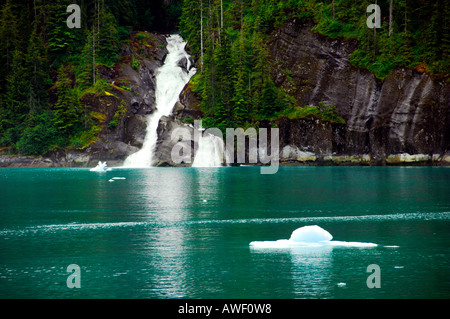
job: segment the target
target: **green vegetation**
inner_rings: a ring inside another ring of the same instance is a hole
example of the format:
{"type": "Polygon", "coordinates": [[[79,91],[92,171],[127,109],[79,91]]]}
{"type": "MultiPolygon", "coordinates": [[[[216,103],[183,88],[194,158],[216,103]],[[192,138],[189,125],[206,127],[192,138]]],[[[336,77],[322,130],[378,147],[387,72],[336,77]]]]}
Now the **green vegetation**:
{"type": "Polygon", "coordinates": [[[112,120],[111,121],[108,125],[108,128],[112,130],[115,129],[120,121],[126,113],[126,105],[124,101],[121,101],[116,112],[115,113],[112,120]]]}
{"type": "Polygon", "coordinates": [[[0,145],[8,148],[10,153],[19,152],[25,155],[40,155],[59,147],[81,147],[94,139],[93,135],[99,131],[80,99],[88,93],[102,95],[109,84],[98,76],[97,68],[100,64],[111,67],[118,58],[119,41],[116,19],[107,7],[95,6],[86,6],[82,13],[83,25],[82,29],[69,29],[66,25],[67,14],[66,8],[73,1],[17,1],[5,0],[0,2],[1,6],[0,17],[0,40],[1,44],[0,57],[1,73],[5,75],[0,83],[0,145]]]}
{"type": "Polygon", "coordinates": [[[134,70],[138,70],[139,69],[139,65],[138,61],[133,57],[135,56],[132,56],[132,67],[134,70]]]}
{"type": "Polygon", "coordinates": [[[328,121],[334,123],[345,124],[345,121],[338,113],[335,106],[332,104],[327,107],[323,102],[319,102],[319,106],[311,106],[299,107],[297,106],[293,108],[284,110],[278,114],[278,118],[285,117],[292,119],[299,119],[303,118],[312,117],[325,121],[328,121]]]}
{"type": "Polygon", "coordinates": [[[150,38],[149,35],[145,34],[146,33],[139,32],[136,37],[138,37],[136,38],[140,41],[144,39],[148,39],[150,38]]]}
{"type": "MultiPolygon", "coordinates": [[[[376,1],[381,8],[382,25],[380,29],[370,29],[365,25],[369,15],[365,8],[374,1],[332,0],[325,1],[307,0],[199,0],[185,0],[180,21],[180,28],[192,54],[198,62],[198,67],[201,71],[192,79],[190,87],[200,99],[200,107],[205,113],[204,126],[229,127],[246,126],[250,124],[256,126],[264,119],[272,120],[282,116],[296,118],[313,115],[323,120],[342,123],[343,119],[337,113],[335,108],[325,109],[319,107],[296,105],[296,101],[284,90],[276,87],[271,77],[271,62],[267,49],[267,40],[270,34],[285,23],[299,18],[316,25],[312,30],[331,37],[340,37],[358,40],[358,46],[351,58],[351,62],[356,66],[368,69],[381,79],[390,74],[395,67],[421,67],[421,71],[446,74],[450,72],[449,56],[450,50],[450,38],[449,25],[450,5],[448,1],[398,0],[393,2],[392,10],[390,10],[390,0],[376,1]]],[[[282,70],[288,80],[293,86],[293,81],[289,70],[282,70]]]]}
{"type": "MultiPolygon", "coordinates": [[[[119,58],[120,43],[128,39],[132,30],[144,30],[153,28],[167,32],[173,30],[181,11],[181,1],[172,1],[154,0],[150,1],[134,0],[89,0],[78,3],[81,8],[81,29],[69,29],[66,24],[66,20],[69,15],[66,10],[68,5],[78,1],[64,0],[45,1],[41,0],[0,0],[0,84],[0,150],[13,154],[18,152],[25,155],[41,155],[58,148],[84,148],[96,141],[97,135],[102,127],[100,114],[89,110],[89,105],[84,105],[82,101],[91,94],[95,97],[107,95],[110,84],[101,78],[98,71],[99,67],[110,69],[119,58]]],[[[117,126],[123,113],[123,106],[115,115],[110,128],[117,126]]],[[[146,33],[138,33],[137,38],[141,41],[150,38],[146,33]]],[[[133,58],[132,67],[137,70],[139,65],[137,60],[133,58]]],[[[121,87],[129,91],[128,87],[121,87]]]]}
{"type": "MultiPolygon", "coordinates": [[[[406,67],[436,74],[450,74],[450,38],[449,26],[450,6],[449,1],[401,0],[377,0],[381,8],[382,24],[380,29],[368,29],[366,7],[374,1],[334,0],[319,1],[315,0],[154,0],[88,0],[81,3],[82,25],[81,29],[69,29],[66,25],[68,0],[45,1],[41,0],[0,0],[0,117],[0,149],[13,153],[39,155],[60,147],[85,147],[96,141],[97,135],[103,126],[102,115],[93,112],[82,101],[91,94],[97,97],[108,95],[109,83],[100,77],[98,69],[111,68],[119,58],[121,41],[126,41],[134,29],[143,32],[134,33],[139,43],[148,44],[149,35],[143,30],[171,32],[178,28],[188,43],[188,48],[197,62],[198,71],[189,85],[199,99],[199,107],[204,113],[203,125],[221,128],[258,126],[262,122],[272,121],[280,117],[297,118],[313,116],[321,120],[342,123],[342,119],[333,105],[300,106],[288,92],[276,86],[271,76],[272,67],[267,48],[268,36],[285,23],[296,19],[311,22],[314,31],[330,37],[354,38],[358,44],[351,57],[351,62],[356,66],[369,69],[382,80],[396,67],[406,67]]],[[[107,126],[112,130],[118,126],[124,111],[122,107],[107,126]]],[[[292,88],[294,84],[290,70],[282,69],[292,88]]],[[[134,56],[130,64],[136,71],[139,67],[139,61],[134,56]]],[[[125,82],[115,87],[130,91],[125,82]]]]}

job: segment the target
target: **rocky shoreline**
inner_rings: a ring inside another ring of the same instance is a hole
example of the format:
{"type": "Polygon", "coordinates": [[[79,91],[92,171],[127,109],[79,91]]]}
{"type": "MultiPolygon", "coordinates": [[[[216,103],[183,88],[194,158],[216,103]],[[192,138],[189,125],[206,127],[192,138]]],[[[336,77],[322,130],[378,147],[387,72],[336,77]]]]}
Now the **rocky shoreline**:
{"type": "MultiPolygon", "coordinates": [[[[349,61],[355,43],[341,39],[331,39],[310,31],[313,25],[295,20],[285,25],[272,35],[269,41],[269,50],[275,63],[272,75],[277,86],[284,87],[297,101],[299,106],[312,105],[334,105],[345,123],[326,121],[310,116],[302,118],[281,117],[266,123],[259,123],[261,127],[279,127],[279,166],[450,166],[450,110],[448,102],[449,86],[445,79],[407,69],[397,69],[384,80],[379,80],[367,70],[355,68],[349,61]],[[285,75],[284,69],[290,70],[290,79],[285,75]]],[[[140,149],[145,138],[147,118],[155,109],[155,74],[164,61],[167,54],[165,35],[142,32],[133,34],[130,41],[122,47],[121,60],[111,69],[101,68],[98,73],[112,85],[103,96],[87,95],[82,102],[89,110],[104,117],[96,142],[82,149],[55,150],[41,157],[0,154],[0,167],[95,167],[99,161],[106,161],[109,167],[121,166],[126,157],[140,149]],[[138,67],[132,67],[132,60],[137,61],[138,67]],[[116,126],[109,125],[115,118],[116,126]]],[[[154,166],[190,166],[190,164],[176,164],[171,159],[171,151],[177,142],[172,139],[172,133],[179,127],[194,130],[190,123],[203,117],[197,98],[187,83],[170,116],[161,118],[158,128],[158,139],[154,159],[154,166]]],[[[197,141],[191,139],[186,142],[193,149],[197,141]]],[[[180,66],[186,68],[186,61],[180,60],[180,66]]]]}
{"type": "MultiPolygon", "coordinates": [[[[295,155],[295,151],[290,151],[289,156],[280,158],[279,166],[450,166],[450,155],[442,155],[435,154],[431,156],[422,154],[408,155],[410,154],[400,154],[390,155],[383,161],[375,163],[371,159],[369,155],[340,155],[316,156],[312,153],[302,152],[304,153],[295,155]]],[[[98,162],[98,158],[93,158],[82,152],[60,152],[58,156],[46,157],[0,155],[0,168],[35,168],[80,167],[95,167],[98,162]]],[[[123,165],[123,160],[108,160],[107,162],[109,167],[119,167],[123,165]]],[[[175,166],[190,166],[189,164],[175,165],[167,161],[159,161],[156,166],[164,166],[168,167],[175,166]]],[[[287,152],[285,147],[281,153],[287,152]]],[[[257,166],[261,164],[245,164],[257,166]]]]}

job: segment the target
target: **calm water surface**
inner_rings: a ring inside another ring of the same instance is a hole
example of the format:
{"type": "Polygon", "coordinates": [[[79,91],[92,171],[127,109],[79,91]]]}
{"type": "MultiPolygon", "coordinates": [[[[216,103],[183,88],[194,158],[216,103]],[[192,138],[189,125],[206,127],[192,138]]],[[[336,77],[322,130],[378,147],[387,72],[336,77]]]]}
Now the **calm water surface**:
{"type": "Polygon", "coordinates": [[[283,167],[275,175],[262,175],[257,167],[225,168],[174,168],[116,169],[103,173],[91,172],[87,169],[0,169],[0,298],[429,298],[450,298],[450,168],[420,167],[283,167]],[[248,246],[251,241],[287,239],[293,230],[304,225],[318,225],[331,233],[335,240],[378,243],[376,248],[347,248],[339,247],[315,250],[286,249],[282,250],[253,249],[248,246]],[[379,264],[381,272],[381,288],[368,289],[366,267],[371,264],[379,264]],[[69,289],[66,284],[69,264],[78,264],[81,270],[81,288],[69,289]],[[111,182],[112,177],[125,177],[111,182]]]}

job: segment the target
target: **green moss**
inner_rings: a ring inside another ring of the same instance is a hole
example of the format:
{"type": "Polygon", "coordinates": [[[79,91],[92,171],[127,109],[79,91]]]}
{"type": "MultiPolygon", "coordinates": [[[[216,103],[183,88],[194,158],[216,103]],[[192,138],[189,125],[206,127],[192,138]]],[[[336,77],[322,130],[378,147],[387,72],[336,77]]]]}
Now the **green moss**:
{"type": "Polygon", "coordinates": [[[95,119],[96,120],[100,123],[103,123],[106,119],[106,114],[98,112],[92,111],[90,113],[91,118],[95,119]]]}
{"type": "Polygon", "coordinates": [[[283,111],[278,114],[278,118],[285,117],[291,119],[300,119],[308,117],[314,117],[321,120],[330,122],[334,123],[338,123],[345,124],[345,120],[339,115],[334,105],[332,103],[329,107],[325,106],[323,102],[319,102],[319,106],[309,106],[309,105],[302,107],[297,106],[288,110],[283,111]]]}
{"type": "Polygon", "coordinates": [[[93,126],[88,130],[79,132],[79,133],[71,138],[69,147],[72,148],[84,149],[97,142],[98,138],[98,134],[100,131],[102,127],[100,126],[93,126]]]}
{"type": "Polygon", "coordinates": [[[136,37],[139,41],[142,41],[144,39],[150,39],[150,36],[147,34],[140,32],[139,32],[136,37]]]}
{"type": "Polygon", "coordinates": [[[134,58],[134,55],[132,58],[132,68],[137,71],[139,69],[139,65],[138,61],[134,58]]]}
{"type": "Polygon", "coordinates": [[[80,97],[81,98],[87,94],[93,94],[96,96],[100,96],[107,95],[106,89],[110,88],[110,85],[106,80],[102,79],[98,79],[94,85],[86,89],[81,92],[80,97]]]}
{"type": "Polygon", "coordinates": [[[108,125],[108,127],[110,130],[114,130],[118,125],[117,121],[116,120],[112,120],[108,125]]]}
{"type": "Polygon", "coordinates": [[[127,111],[127,107],[125,101],[122,100],[118,107],[118,108],[115,113],[112,120],[109,122],[108,127],[109,129],[114,130],[118,125],[118,124],[125,115],[127,111]]]}
{"type": "Polygon", "coordinates": [[[189,124],[193,124],[194,123],[194,119],[192,118],[185,118],[184,117],[183,122],[189,124]]]}

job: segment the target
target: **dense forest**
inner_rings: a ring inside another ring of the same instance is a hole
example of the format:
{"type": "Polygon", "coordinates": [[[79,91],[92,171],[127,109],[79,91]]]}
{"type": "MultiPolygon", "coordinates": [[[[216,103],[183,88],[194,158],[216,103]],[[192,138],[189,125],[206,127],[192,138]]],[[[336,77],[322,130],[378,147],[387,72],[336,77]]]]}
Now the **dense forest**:
{"type": "Polygon", "coordinates": [[[128,38],[132,30],[152,30],[160,32],[173,32],[177,26],[176,22],[181,13],[181,2],[133,0],[121,1],[96,0],[88,1],[60,0],[55,1],[43,0],[22,0],[16,1],[2,0],[0,16],[0,69],[0,148],[5,152],[32,155],[44,154],[50,149],[83,147],[94,141],[98,128],[80,100],[86,93],[98,91],[109,84],[99,76],[97,69],[101,66],[111,68],[119,58],[121,42],[128,38]],[[81,28],[69,29],[66,23],[69,14],[66,8],[74,2],[81,7],[81,28]]]}
{"type": "Polygon", "coordinates": [[[268,56],[266,47],[268,36],[284,23],[294,18],[311,20],[316,25],[312,30],[331,37],[353,38],[358,40],[358,48],[351,57],[351,62],[356,66],[369,69],[382,80],[397,66],[412,67],[421,67],[435,74],[450,73],[449,59],[450,47],[449,17],[450,5],[448,1],[402,0],[369,1],[339,0],[320,1],[306,0],[243,0],[233,1],[221,0],[207,1],[185,0],[180,25],[181,33],[188,41],[189,47],[199,62],[202,72],[197,74],[192,81],[193,90],[201,96],[201,106],[206,115],[204,122],[205,126],[228,127],[258,125],[261,120],[282,115],[293,116],[302,116],[309,113],[333,121],[343,121],[336,112],[333,106],[312,107],[301,105],[295,105],[295,101],[284,91],[275,87],[270,75],[271,62],[268,56]],[[368,5],[376,2],[381,8],[381,28],[369,29],[366,24],[369,14],[365,12],[368,5]]]}
{"type": "Polygon", "coordinates": [[[71,0],[1,0],[0,23],[0,151],[30,155],[40,155],[57,148],[82,148],[95,140],[97,128],[81,99],[84,94],[101,90],[110,84],[97,73],[100,66],[112,68],[119,58],[121,43],[127,40],[133,30],[146,30],[154,32],[180,32],[188,42],[188,50],[195,59],[199,70],[190,83],[190,88],[200,99],[200,107],[204,113],[203,125],[221,128],[258,126],[261,121],[282,116],[302,116],[310,112],[327,121],[342,121],[333,105],[316,107],[300,105],[285,91],[275,86],[270,74],[271,63],[267,48],[268,36],[283,24],[295,18],[310,21],[315,25],[313,31],[332,37],[352,38],[358,40],[358,47],[350,58],[355,66],[368,69],[382,80],[396,67],[419,68],[436,75],[449,73],[450,34],[449,25],[450,5],[448,1],[402,0],[369,1],[343,0],[234,0],[90,0],[79,1],[71,0]],[[381,8],[381,29],[370,29],[366,26],[367,6],[375,1],[381,8]],[[82,28],[69,29],[65,23],[69,14],[65,9],[72,3],[80,4],[82,28]]]}

